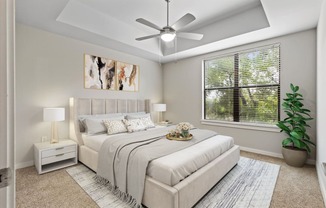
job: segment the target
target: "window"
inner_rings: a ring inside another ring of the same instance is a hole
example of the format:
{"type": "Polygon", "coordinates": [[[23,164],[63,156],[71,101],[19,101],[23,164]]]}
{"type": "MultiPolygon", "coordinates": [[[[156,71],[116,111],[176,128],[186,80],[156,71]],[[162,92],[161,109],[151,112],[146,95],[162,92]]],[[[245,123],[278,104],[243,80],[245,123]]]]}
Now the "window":
{"type": "Polygon", "coordinates": [[[204,61],[204,119],[211,120],[238,122],[265,124],[274,124],[279,120],[280,112],[279,114],[280,74],[280,45],[273,45],[248,51],[239,52],[233,54],[204,61]]]}

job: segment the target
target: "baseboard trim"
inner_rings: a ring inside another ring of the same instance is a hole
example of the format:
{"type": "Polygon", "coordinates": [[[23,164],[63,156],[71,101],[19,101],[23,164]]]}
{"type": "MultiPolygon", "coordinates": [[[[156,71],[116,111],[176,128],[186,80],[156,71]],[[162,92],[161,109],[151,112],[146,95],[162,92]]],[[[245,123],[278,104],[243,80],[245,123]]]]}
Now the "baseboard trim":
{"type": "Polygon", "coordinates": [[[16,163],[15,165],[15,169],[19,169],[32,166],[34,165],[34,161],[33,160],[31,161],[24,162],[20,163],[16,163]]]}
{"type": "Polygon", "coordinates": [[[316,165],[318,180],[320,188],[322,194],[325,207],[326,207],[326,188],[324,182],[325,180],[326,182],[326,180],[323,168],[321,164],[320,165],[316,165]]]}
{"type": "MultiPolygon", "coordinates": [[[[265,151],[257,149],[241,146],[240,145],[240,150],[241,150],[258,154],[274,157],[283,159],[283,158],[282,154],[275,153],[273,152],[265,151]]],[[[32,160],[33,161],[21,162],[23,163],[18,163],[15,165],[15,169],[18,169],[32,166],[34,165],[34,161],[32,160]]],[[[306,163],[307,164],[312,165],[316,165],[316,161],[312,159],[308,159],[306,163]]],[[[317,169],[319,169],[321,168],[316,166],[317,169]]],[[[326,195],[325,196],[326,198],[326,195]]]]}
{"type": "MultiPolygon", "coordinates": [[[[261,150],[252,148],[244,147],[245,146],[240,146],[240,150],[241,150],[254,153],[268,156],[275,157],[283,159],[283,158],[282,154],[266,151],[261,150]]],[[[306,164],[312,165],[316,165],[316,161],[312,159],[308,159],[306,162],[306,164]]]]}

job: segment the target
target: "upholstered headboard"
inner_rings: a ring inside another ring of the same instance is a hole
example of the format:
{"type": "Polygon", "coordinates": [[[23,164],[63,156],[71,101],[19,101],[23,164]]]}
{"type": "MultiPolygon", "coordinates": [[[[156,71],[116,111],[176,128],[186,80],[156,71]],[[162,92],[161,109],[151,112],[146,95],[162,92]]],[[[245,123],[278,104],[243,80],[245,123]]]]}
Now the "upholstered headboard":
{"type": "Polygon", "coordinates": [[[80,130],[78,118],[79,115],[95,115],[99,114],[122,113],[128,113],[143,112],[150,113],[150,100],[146,100],[116,99],[108,99],[76,98],[70,98],[69,102],[70,108],[69,130],[69,134],[70,138],[76,141],[79,145],[83,145],[83,142],[80,130]]]}

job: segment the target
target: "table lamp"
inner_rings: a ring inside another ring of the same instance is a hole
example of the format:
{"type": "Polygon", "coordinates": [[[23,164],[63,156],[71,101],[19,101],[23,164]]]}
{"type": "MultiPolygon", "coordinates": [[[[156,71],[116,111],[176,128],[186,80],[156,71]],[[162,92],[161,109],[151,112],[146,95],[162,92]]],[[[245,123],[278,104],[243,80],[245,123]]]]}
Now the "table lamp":
{"type": "Polygon", "coordinates": [[[64,121],[65,119],[65,108],[44,108],[43,111],[43,120],[46,121],[51,121],[51,138],[50,143],[55,143],[59,142],[58,136],[57,121],[64,121]]]}
{"type": "Polygon", "coordinates": [[[157,112],[159,112],[158,121],[158,123],[161,122],[162,116],[162,112],[165,112],[166,110],[166,104],[153,104],[153,110],[157,112]]]}

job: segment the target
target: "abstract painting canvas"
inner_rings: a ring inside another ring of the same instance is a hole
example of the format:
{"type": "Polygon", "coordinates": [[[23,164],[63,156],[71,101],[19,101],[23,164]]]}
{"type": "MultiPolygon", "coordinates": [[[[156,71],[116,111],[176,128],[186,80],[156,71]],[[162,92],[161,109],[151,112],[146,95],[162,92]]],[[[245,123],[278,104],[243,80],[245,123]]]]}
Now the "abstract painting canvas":
{"type": "Polygon", "coordinates": [[[90,55],[85,54],[84,56],[84,60],[85,74],[84,73],[85,79],[85,88],[90,89],[97,89],[116,90],[116,66],[115,68],[116,61],[106,58],[90,55]]]}
{"type": "Polygon", "coordinates": [[[117,61],[116,67],[117,69],[117,89],[120,91],[130,91],[137,92],[139,88],[139,66],[125,63],[117,61]]]}

